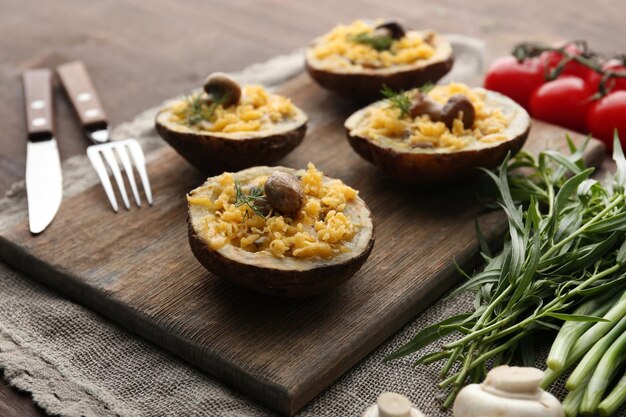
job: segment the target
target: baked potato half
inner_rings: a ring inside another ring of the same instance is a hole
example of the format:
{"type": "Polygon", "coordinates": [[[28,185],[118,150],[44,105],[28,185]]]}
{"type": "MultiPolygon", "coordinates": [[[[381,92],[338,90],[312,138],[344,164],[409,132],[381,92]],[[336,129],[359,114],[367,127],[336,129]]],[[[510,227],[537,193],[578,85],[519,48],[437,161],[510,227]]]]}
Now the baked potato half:
{"type": "Polygon", "coordinates": [[[493,168],[500,164],[508,153],[516,154],[522,147],[530,131],[530,117],[524,109],[506,96],[480,88],[470,88],[461,84],[453,83],[447,86],[436,86],[428,93],[412,90],[390,100],[380,100],[352,114],[345,123],[349,143],[360,156],[377,166],[389,177],[400,182],[425,186],[452,182],[470,177],[478,173],[478,167],[493,168]],[[451,102],[465,97],[466,112],[442,114],[453,107],[451,102]],[[409,107],[402,110],[397,107],[402,101],[409,107]],[[425,102],[416,97],[434,97],[425,102]],[[471,112],[471,121],[466,117],[471,112]],[[431,109],[433,114],[427,114],[431,109]]]}
{"type": "MultiPolygon", "coordinates": [[[[260,86],[249,86],[239,87],[234,80],[230,79],[233,84],[227,84],[226,93],[215,94],[205,83],[205,91],[175,102],[162,109],[156,116],[155,125],[157,133],[189,162],[205,174],[214,174],[231,170],[238,170],[258,165],[272,164],[284,157],[301,143],[306,133],[307,115],[287,98],[269,93],[260,86]]],[[[226,80],[226,74],[217,73],[226,80]]]]}
{"type": "Polygon", "coordinates": [[[367,260],[375,242],[373,222],[368,207],[355,190],[336,180],[325,176],[310,163],[307,170],[295,170],[290,168],[261,166],[209,178],[205,183],[188,194],[188,229],[190,246],[194,255],[203,266],[212,273],[253,291],[282,297],[300,297],[316,295],[333,289],[353,276],[367,260]],[[279,212],[273,205],[292,212],[287,214],[279,212]]]}
{"type": "Polygon", "coordinates": [[[385,87],[395,90],[406,90],[436,82],[449,72],[453,65],[454,57],[451,44],[445,37],[432,31],[406,31],[399,23],[379,20],[371,23],[357,21],[348,26],[339,26],[329,33],[314,40],[305,51],[306,68],[311,77],[321,86],[348,99],[360,102],[371,102],[381,98],[381,90],[385,87]],[[381,28],[390,26],[401,28],[395,31],[381,32],[381,28]]]}

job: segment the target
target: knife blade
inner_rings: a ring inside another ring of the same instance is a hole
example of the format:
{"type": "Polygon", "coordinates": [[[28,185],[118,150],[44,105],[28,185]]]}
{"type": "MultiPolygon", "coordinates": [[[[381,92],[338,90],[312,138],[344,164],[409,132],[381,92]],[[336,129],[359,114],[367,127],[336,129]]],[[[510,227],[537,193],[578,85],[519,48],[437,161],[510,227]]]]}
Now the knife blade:
{"type": "Polygon", "coordinates": [[[26,172],[25,177],[28,204],[29,226],[31,233],[36,234],[40,233],[51,223],[59,208],[62,200],[62,174],[57,142],[54,136],[51,81],[52,73],[47,69],[26,70],[23,74],[23,81],[28,139],[27,146],[26,172]]]}

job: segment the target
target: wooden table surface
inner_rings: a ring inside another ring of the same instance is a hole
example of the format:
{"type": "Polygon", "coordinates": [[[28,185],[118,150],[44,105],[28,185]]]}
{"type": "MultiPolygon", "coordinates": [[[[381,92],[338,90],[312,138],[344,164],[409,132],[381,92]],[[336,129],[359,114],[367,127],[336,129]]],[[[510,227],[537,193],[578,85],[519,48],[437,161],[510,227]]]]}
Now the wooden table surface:
{"type": "MultiPolygon", "coordinates": [[[[44,66],[52,68],[66,61],[81,59],[87,64],[112,122],[116,124],[130,119],[137,113],[170,97],[198,86],[206,75],[215,70],[232,71],[305,45],[309,40],[340,22],[348,22],[360,17],[401,17],[413,28],[431,28],[440,32],[465,34],[486,39],[488,59],[507,53],[515,42],[526,40],[550,42],[572,39],[587,39],[592,47],[606,53],[626,51],[626,43],[623,39],[623,19],[626,15],[626,2],[619,0],[572,1],[528,0],[522,2],[445,0],[430,2],[411,0],[377,1],[372,0],[342,1],[333,0],[287,1],[232,0],[228,2],[199,0],[176,2],[164,0],[104,0],[97,2],[74,0],[0,0],[0,127],[0,193],[4,194],[13,183],[23,179],[25,166],[25,133],[20,72],[26,68],[44,66]]],[[[84,152],[87,145],[67,104],[56,92],[57,135],[62,159],[84,152]]],[[[44,413],[34,406],[28,395],[17,392],[0,381],[0,416],[40,416],[44,413]]]]}

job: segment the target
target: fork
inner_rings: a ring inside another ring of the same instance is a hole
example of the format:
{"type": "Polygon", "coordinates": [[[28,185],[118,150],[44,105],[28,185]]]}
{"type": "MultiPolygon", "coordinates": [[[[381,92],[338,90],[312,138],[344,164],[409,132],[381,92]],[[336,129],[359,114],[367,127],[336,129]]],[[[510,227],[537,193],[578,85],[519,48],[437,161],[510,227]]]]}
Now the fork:
{"type": "Polygon", "coordinates": [[[86,68],[80,60],[60,65],[57,69],[57,73],[74,109],[80,120],[86,135],[94,144],[87,148],[87,155],[98,176],[111,205],[114,211],[118,212],[118,204],[109,175],[111,171],[126,210],[130,209],[130,202],[120,167],[120,163],[125,173],[137,206],[141,208],[141,201],[133,170],[133,164],[142,183],[146,199],[149,205],[153,204],[152,193],[145,165],[145,158],[139,143],[134,139],[110,141],[110,129],[106,114],[97,95],[86,68]]]}

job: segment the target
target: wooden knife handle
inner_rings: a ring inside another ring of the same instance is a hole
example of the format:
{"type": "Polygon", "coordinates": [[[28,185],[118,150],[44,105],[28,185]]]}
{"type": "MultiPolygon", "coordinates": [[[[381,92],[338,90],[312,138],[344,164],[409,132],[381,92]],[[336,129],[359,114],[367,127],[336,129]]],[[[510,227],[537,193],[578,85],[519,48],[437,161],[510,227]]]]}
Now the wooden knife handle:
{"type": "Polygon", "coordinates": [[[52,91],[51,79],[53,75],[49,69],[33,69],[26,71],[22,74],[24,93],[27,129],[29,139],[43,139],[51,137],[54,131],[53,124],[52,91]]]}
{"type": "Polygon", "coordinates": [[[107,122],[107,116],[102,106],[89,76],[86,68],[81,61],[76,61],[60,65],[57,69],[58,74],[66,92],[81,122],[84,127],[106,126],[107,122]]]}

